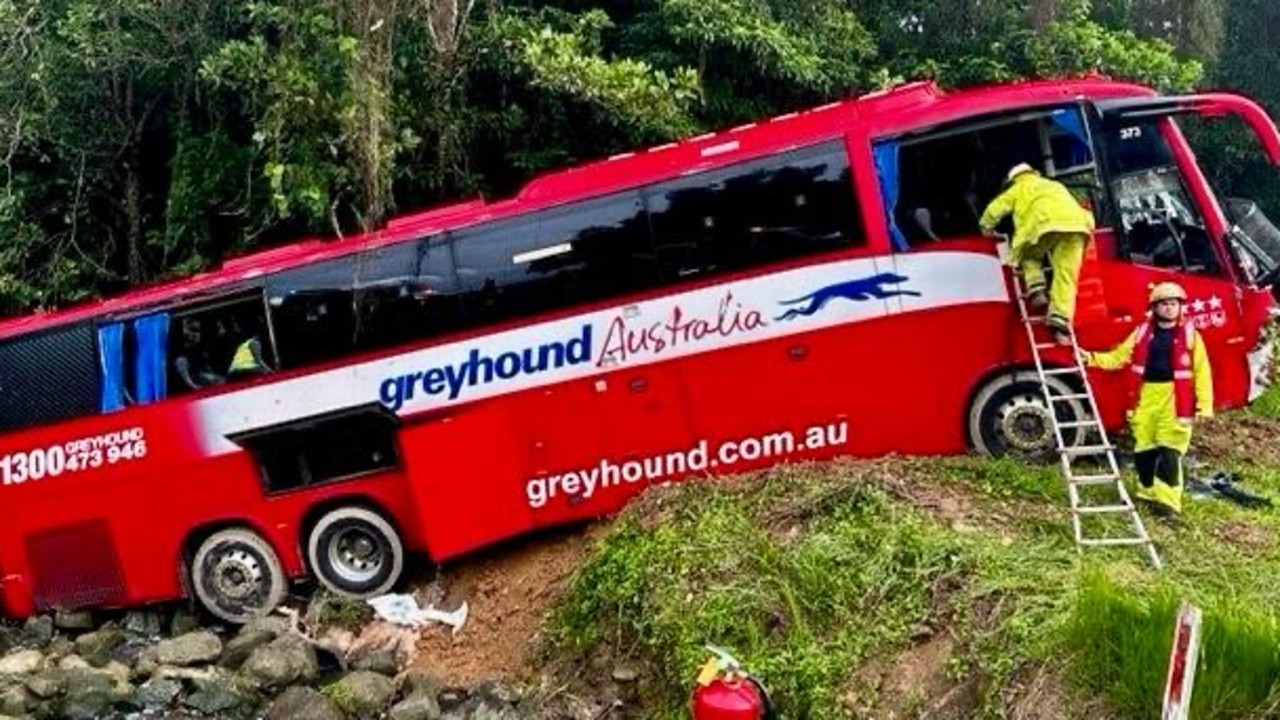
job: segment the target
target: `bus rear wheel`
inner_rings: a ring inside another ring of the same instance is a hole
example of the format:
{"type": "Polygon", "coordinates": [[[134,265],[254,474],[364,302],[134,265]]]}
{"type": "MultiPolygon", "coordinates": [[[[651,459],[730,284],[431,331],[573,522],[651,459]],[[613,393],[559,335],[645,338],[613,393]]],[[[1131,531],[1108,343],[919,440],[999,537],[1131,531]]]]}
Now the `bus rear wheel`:
{"type": "Polygon", "coordinates": [[[313,573],[322,585],[342,596],[364,598],[380,595],[391,589],[400,577],[404,562],[404,549],[397,532],[387,520],[376,512],[360,507],[343,507],[329,511],[318,520],[310,531],[307,542],[308,560],[313,573]]]}
{"type": "MultiPolygon", "coordinates": [[[[1048,459],[1056,452],[1056,445],[1049,408],[1035,373],[1023,371],[1000,375],[983,386],[975,396],[968,413],[968,435],[973,448],[984,454],[995,457],[1010,455],[1026,458],[1048,459]]],[[[1056,409],[1059,422],[1070,422],[1083,419],[1086,415],[1084,405],[1075,400],[1059,403],[1056,409]]],[[[1077,392],[1058,378],[1048,376],[1046,380],[1053,395],[1069,395],[1077,392]]],[[[1069,447],[1078,443],[1078,431],[1068,429],[1063,431],[1065,441],[1069,447]]]]}
{"type": "Polygon", "coordinates": [[[278,557],[270,545],[256,533],[240,527],[216,532],[201,543],[192,559],[190,570],[191,587],[202,605],[214,616],[231,623],[243,623],[271,612],[284,598],[286,590],[285,576],[278,557]]]}

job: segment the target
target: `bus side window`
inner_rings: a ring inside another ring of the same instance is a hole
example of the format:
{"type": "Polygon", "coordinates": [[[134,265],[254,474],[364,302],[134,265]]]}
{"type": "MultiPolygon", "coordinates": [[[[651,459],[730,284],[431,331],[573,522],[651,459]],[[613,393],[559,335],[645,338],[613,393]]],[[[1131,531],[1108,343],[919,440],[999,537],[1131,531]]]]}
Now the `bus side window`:
{"type": "MultiPolygon", "coordinates": [[[[978,124],[946,127],[918,137],[878,141],[875,151],[882,183],[895,186],[881,189],[886,193],[886,209],[894,224],[890,231],[899,233],[898,247],[916,247],[941,240],[978,236],[980,219],[987,205],[1004,190],[1008,170],[1023,161],[1068,186],[1083,204],[1093,207],[1094,162],[1078,109],[1071,107],[1037,112],[1033,115],[986,120],[978,124]],[[896,173],[891,165],[896,151],[896,173]]],[[[1007,217],[999,228],[1008,234],[1013,230],[1011,222],[1007,217]]]]}
{"type": "Polygon", "coordinates": [[[1190,196],[1175,157],[1162,131],[1159,120],[1127,124],[1104,125],[1098,133],[1106,156],[1115,215],[1121,237],[1121,253],[1135,264],[1174,269],[1194,274],[1219,275],[1223,273],[1202,216],[1190,196]]]}
{"type": "Polygon", "coordinates": [[[638,194],[631,192],[585,201],[463,231],[456,235],[454,249],[458,278],[461,285],[468,326],[479,326],[567,308],[657,286],[658,282],[646,221],[638,194]]]}
{"type": "Polygon", "coordinates": [[[167,334],[167,395],[174,396],[236,380],[231,371],[232,361],[242,344],[253,338],[258,340],[262,358],[267,370],[275,370],[279,368],[267,323],[261,290],[254,289],[246,293],[203,304],[174,309],[167,320],[170,330],[167,334]]]}
{"type": "Polygon", "coordinates": [[[712,170],[646,188],[647,204],[665,283],[678,282],[687,276],[703,276],[762,266],[781,261],[865,245],[866,240],[852,182],[846,149],[838,141],[712,170]]]}

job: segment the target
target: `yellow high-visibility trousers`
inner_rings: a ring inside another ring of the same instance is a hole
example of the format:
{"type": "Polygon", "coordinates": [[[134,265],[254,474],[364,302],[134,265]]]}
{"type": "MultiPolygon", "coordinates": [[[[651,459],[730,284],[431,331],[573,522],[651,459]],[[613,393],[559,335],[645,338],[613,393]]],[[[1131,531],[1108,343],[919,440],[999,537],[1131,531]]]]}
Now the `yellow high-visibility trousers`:
{"type": "Polygon", "coordinates": [[[1135,443],[1135,463],[1139,480],[1137,497],[1156,502],[1176,512],[1180,512],[1183,487],[1182,457],[1188,451],[1192,436],[1192,427],[1177,417],[1174,382],[1142,383],[1137,405],[1130,414],[1130,425],[1135,443]]]}
{"type": "Polygon", "coordinates": [[[1084,233],[1064,233],[1050,232],[1040,237],[1036,243],[1022,251],[1020,264],[1023,277],[1029,291],[1043,290],[1046,285],[1044,265],[1046,257],[1053,271],[1053,284],[1049,289],[1050,319],[1069,325],[1074,317],[1078,287],[1078,280],[1089,235],[1084,233]]]}

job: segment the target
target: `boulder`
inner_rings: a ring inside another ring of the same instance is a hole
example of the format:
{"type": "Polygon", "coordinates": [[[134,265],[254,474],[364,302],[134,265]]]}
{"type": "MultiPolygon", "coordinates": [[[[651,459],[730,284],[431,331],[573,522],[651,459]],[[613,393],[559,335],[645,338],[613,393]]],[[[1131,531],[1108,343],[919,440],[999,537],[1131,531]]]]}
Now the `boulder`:
{"type": "Polygon", "coordinates": [[[134,704],[148,710],[155,710],[166,708],[181,694],[183,687],[181,683],[175,680],[160,678],[154,678],[137,687],[134,694],[134,704]]]}
{"type": "Polygon", "coordinates": [[[229,640],[224,647],[218,663],[222,667],[233,670],[239,669],[254,651],[270,643],[277,636],[272,632],[265,630],[254,630],[246,632],[242,632],[229,640]]]}
{"type": "Polygon", "coordinates": [[[87,610],[77,611],[56,611],[53,622],[56,628],[71,631],[92,631],[96,626],[93,613],[87,610]]]}
{"type": "Polygon", "coordinates": [[[439,720],[441,716],[441,710],[434,695],[426,693],[418,693],[410,695],[392,707],[389,712],[389,720],[439,720]]]}
{"type": "Polygon", "coordinates": [[[218,659],[223,649],[223,642],[211,631],[196,631],[168,640],[161,641],[154,648],[155,660],[161,665],[187,666],[212,662],[218,659]]]}
{"type": "Polygon", "coordinates": [[[46,661],[40,650],[30,649],[8,655],[0,659],[0,675],[20,675],[29,674],[41,668],[46,661]]]}
{"type": "Polygon", "coordinates": [[[113,627],[109,627],[81,635],[75,641],[76,652],[91,665],[97,667],[103,667],[111,660],[113,651],[125,642],[125,632],[113,627]]]}
{"type": "Polygon", "coordinates": [[[279,688],[299,682],[309,682],[318,676],[318,664],[315,652],[311,645],[301,638],[291,635],[285,635],[274,640],[270,643],[254,650],[245,661],[241,668],[241,673],[260,688],[267,689],[279,688]]]}
{"type": "Polygon", "coordinates": [[[346,720],[343,714],[327,697],[311,688],[294,686],[289,688],[271,703],[264,720],[346,720]]]}
{"type": "Polygon", "coordinates": [[[396,692],[395,684],[390,678],[375,672],[362,670],[350,673],[337,682],[327,687],[324,692],[346,713],[357,718],[370,718],[378,716],[391,702],[396,692]]]}

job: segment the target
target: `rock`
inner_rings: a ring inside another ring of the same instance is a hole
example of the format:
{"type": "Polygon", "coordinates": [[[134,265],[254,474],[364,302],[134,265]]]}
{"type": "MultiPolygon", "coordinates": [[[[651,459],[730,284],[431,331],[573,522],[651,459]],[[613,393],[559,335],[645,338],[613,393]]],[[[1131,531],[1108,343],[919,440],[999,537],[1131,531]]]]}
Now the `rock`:
{"type": "Polygon", "coordinates": [[[80,610],[78,611],[56,611],[54,618],[54,626],[59,629],[71,631],[86,631],[93,630],[96,626],[92,612],[87,610],[80,610]]]}
{"type": "Polygon", "coordinates": [[[116,648],[124,643],[126,638],[124,632],[115,628],[106,628],[82,635],[75,640],[76,651],[91,665],[98,667],[104,666],[111,658],[111,654],[116,648]]]}
{"type": "Polygon", "coordinates": [[[288,689],[273,702],[265,715],[265,720],[346,720],[342,713],[327,697],[311,688],[294,686],[288,689]]]}
{"type": "Polygon", "coordinates": [[[395,684],[390,678],[375,672],[363,670],[350,673],[337,682],[327,687],[325,692],[345,713],[361,718],[377,716],[391,701],[395,695],[395,684]]]}
{"type": "Polygon", "coordinates": [[[20,640],[24,644],[36,647],[44,647],[53,639],[54,629],[53,618],[46,615],[28,617],[20,634],[20,640]]]}
{"type": "Polygon", "coordinates": [[[168,707],[182,691],[183,687],[181,683],[174,680],[153,678],[137,688],[134,695],[134,703],[145,709],[158,709],[168,707]]]}
{"type": "Polygon", "coordinates": [[[66,671],[66,694],[62,704],[62,717],[68,720],[91,720],[109,715],[111,710],[118,704],[122,704],[132,699],[133,688],[129,686],[119,687],[109,674],[91,669],[75,669],[66,671]]]}
{"type": "Polygon", "coordinates": [[[438,698],[443,688],[441,681],[433,675],[421,670],[413,669],[406,672],[400,682],[400,692],[405,697],[422,694],[429,695],[433,700],[438,698]]]}
{"type": "Polygon", "coordinates": [[[22,684],[12,684],[0,689],[0,714],[15,716],[21,716],[26,714],[36,700],[22,684]]]}
{"type": "Polygon", "coordinates": [[[44,649],[46,655],[51,663],[55,663],[61,659],[76,652],[76,646],[74,642],[66,637],[60,636],[53,639],[44,649]]]}
{"type": "Polygon", "coordinates": [[[244,685],[240,679],[230,672],[214,668],[209,675],[195,680],[197,690],[184,700],[184,704],[205,714],[222,717],[230,711],[256,704],[257,700],[251,688],[244,685]]]}
{"type": "Polygon", "coordinates": [[[0,659],[0,675],[19,675],[32,673],[41,668],[44,662],[44,655],[38,650],[30,649],[11,654],[0,659]]]}
{"type": "Polygon", "coordinates": [[[474,695],[483,699],[495,701],[499,704],[514,704],[518,702],[520,698],[519,693],[511,687],[493,682],[485,682],[478,686],[474,691],[474,695]]]}
{"type": "Polygon", "coordinates": [[[274,615],[270,615],[264,617],[254,618],[245,623],[240,630],[240,634],[245,634],[255,632],[269,632],[275,637],[291,634],[290,624],[288,620],[282,617],[274,615]]]}
{"type": "Polygon", "coordinates": [[[196,631],[200,629],[200,623],[196,616],[189,610],[185,608],[180,608],[175,611],[170,623],[170,636],[176,638],[196,631]]]}
{"type": "Polygon", "coordinates": [[[9,626],[0,625],[0,655],[8,653],[19,642],[18,630],[9,626]]]}
{"type": "Polygon", "coordinates": [[[418,693],[410,695],[392,707],[389,712],[389,720],[439,720],[441,716],[441,710],[433,694],[423,693],[418,693]]]}
{"type": "Polygon", "coordinates": [[[124,629],[129,635],[140,638],[149,639],[159,637],[163,631],[163,623],[160,613],[153,611],[130,611],[124,619],[124,629]]]}
{"type": "Polygon", "coordinates": [[[157,658],[155,647],[148,647],[142,651],[133,667],[132,676],[135,679],[144,679],[152,676],[161,665],[157,658]]]}
{"type": "Polygon", "coordinates": [[[458,708],[448,711],[442,716],[442,720],[520,720],[519,714],[512,708],[504,703],[486,699],[477,696],[471,698],[458,708]]]}
{"type": "Polygon", "coordinates": [[[370,671],[389,676],[395,676],[399,668],[394,652],[388,649],[360,653],[350,661],[350,667],[354,670],[361,670],[370,671]]]}
{"type": "Polygon", "coordinates": [[[274,633],[264,630],[256,630],[247,632],[242,632],[228,641],[224,647],[218,665],[233,670],[239,669],[251,654],[255,650],[270,643],[275,637],[274,633]]]}
{"type": "Polygon", "coordinates": [[[222,641],[210,631],[196,631],[168,640],[162,641],[155,646],[155,658],[160,664],[182,666],[213,662],[220,656],[223,648],[222,641]]]}
{"type": "Polygon", "coordinates": [[[56,669],[39,673],[27,678],[25,685],[32,694],[41,699],[48,700],[64,692],[66,684],[66,672],[56,669]]]}
{"type": "Polygon", "coordinates": [[[614,668],[611,675],[616,682],[625,683],[631,683],[636,681],[638,677],[638,672],[634,667],[627,665],[619,665],[614,668]]]}
{"type": "Polygon", "coordinates": [[[65,670],[78,670],[89,669],[91,666],[85,659],[75,654],[71,654],[60,659],[57,664],[58,669],[65,670]]]}
{"type": "Polygon", "coordinates": [[[111,659],[130,667],[135,666],[140,660],[144,652],[152,647],[145,643],[134,641],[128,641],[116,647],[111,653],[111,659]]]}
{"type": "Polygon", "coordinates": [[[318,664],[314,649],[303,639],[290,635],[279,637],[267,645],[260,647],[253,651],[241,667],[241,672],[261,688],[278,688],[298,682],[309,682],[318,676],[318,664]]]}

